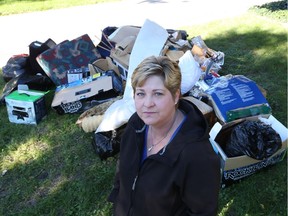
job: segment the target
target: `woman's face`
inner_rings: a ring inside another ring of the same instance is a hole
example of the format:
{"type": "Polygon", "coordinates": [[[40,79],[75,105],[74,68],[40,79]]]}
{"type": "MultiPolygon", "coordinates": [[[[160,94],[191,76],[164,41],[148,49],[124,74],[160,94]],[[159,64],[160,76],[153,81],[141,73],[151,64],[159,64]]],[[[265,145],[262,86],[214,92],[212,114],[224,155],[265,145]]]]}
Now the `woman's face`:
{"type": "Polygon", "coordinates": [[[144,85],[140,87],[136,87],[135,92],[134,98],[136,110],[141,119],[148,125],[159,126],[167,123],[174,114],[175,110],[175,104],[179,99],[179,92],[176,93],[175,98],[173,98],[170,92],[164,85],[162,79],[158,76],[154,76],[156,75],[150,77],[145,81],[144,85]]]}

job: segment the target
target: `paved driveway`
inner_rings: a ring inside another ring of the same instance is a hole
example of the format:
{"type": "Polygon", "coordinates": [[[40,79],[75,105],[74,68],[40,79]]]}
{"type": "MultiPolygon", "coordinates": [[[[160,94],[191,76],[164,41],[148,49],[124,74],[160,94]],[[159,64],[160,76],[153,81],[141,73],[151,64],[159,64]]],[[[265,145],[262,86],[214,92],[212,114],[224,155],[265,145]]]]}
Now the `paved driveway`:
{"type": "Polygon", "coordinates": [[[43,42],[50,38],[59,43],[66,39],[70,40],[87,33],[93,41],[97,42],[95,35],[101,36],[101,30],[108,26],[112,26],[133,25],[142,26],[146,19],[153,21],[165,28],[179,29],[185,26],[190,26],[207,22],[218,19],[240,15],[253,5],[260,5],[266,2],[272,2],[267,0],[245,0],[241,1],[221,0],[216,1],[210,0],[149,0],[145,1],[133,0],[123,0],[123,1],[112,3],[104,3],[86,6],[74,7],[67,9],[61,9],[7,16],[0,17],[0,26],[1,30],[0,39],[0,67],[4,66],[10,57],[15,54],[25,53],[29,54],[28,45],[35,40],[43,42]]]}

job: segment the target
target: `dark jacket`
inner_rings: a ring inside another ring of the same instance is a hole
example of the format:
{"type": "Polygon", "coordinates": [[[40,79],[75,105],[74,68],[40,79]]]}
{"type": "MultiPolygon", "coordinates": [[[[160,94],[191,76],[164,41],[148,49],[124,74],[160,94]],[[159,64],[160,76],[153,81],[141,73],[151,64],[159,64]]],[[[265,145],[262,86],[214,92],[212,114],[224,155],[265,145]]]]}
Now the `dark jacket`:
{"type": "Polygon", "coordinates": [[[217,215],[218,197],[220,186],[220,160],[214,151],[209,141],[209,129],[205,118],[195,105],[183,99],[179,103],[179,108],[186,113],[187,117],[181,128],[165,150],[150,156],[141,164],[141,157],[144,144],[145,130],[146,126],[136,113],[132,115],[127,124],[120,146],[120,158],[119,169],[116,175],[114,189],[110,195],[109,200],[114,203],[114,215],[117,216],[156,216],[213,215],[217,215]]]}

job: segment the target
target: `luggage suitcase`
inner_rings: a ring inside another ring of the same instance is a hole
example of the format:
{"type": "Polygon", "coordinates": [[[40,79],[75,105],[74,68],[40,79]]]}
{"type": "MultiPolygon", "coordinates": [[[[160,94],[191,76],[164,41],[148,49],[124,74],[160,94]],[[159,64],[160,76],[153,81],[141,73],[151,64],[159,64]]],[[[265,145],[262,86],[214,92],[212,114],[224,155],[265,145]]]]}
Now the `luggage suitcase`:
{"type": "Polygon", "coordinates": [[[83,67],[87,67],[89,63],[91,63],[101,57],[98,51],[90,38],[87,33],[83,35],[70,41],[65,41],[59,44],[54,47],[49,49],[37,56],[36,60],[48,76],[54,82],[56,86],[62,85],[68,83],[67,76],[67,71],[71,69],[75,69],[83,67]]]}

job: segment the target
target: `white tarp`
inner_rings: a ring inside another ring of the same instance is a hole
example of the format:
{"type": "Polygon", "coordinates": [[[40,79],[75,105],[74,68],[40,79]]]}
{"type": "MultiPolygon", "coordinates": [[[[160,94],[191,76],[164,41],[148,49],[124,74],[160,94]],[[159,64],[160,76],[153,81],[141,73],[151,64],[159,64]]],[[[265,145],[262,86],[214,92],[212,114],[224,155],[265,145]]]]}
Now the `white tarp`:
{"type": "Polygon", "coordinates": [[[131,77],[134,70],[140,63],[143,60],[147,57],[154,55],[159,56],[166,42],[169,35],[166,29],[151,21],[147,19],[141,28],[137,37],[130,56],[129,63],[128,74],[125,88],[124,92],[123,99],[117,101],[112,104],[106,111],[104,115],[103,119],[101,123],[98,127],[95,133],[114,130],[127,123],[132,114],[136,111],[133,98],[133,90],[131,84],[131,77]]]}

